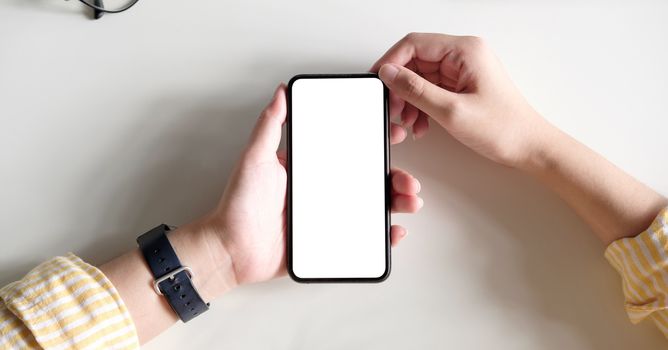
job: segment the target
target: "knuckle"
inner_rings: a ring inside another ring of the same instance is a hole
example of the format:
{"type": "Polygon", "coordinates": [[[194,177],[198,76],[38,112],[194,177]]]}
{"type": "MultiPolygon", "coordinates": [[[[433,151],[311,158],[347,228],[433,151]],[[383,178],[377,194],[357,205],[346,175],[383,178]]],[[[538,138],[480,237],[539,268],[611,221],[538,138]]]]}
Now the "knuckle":
{"type": "Polygon", "coordinates": [[[425,87],[424,82],[419,76],[415,74],[410,74],[405,81],[405,91],[407,99],[417,99],[421,98],[424,92],[425,87]]]}
{"type": "Polygon", "coordinates": [[[404,40],[409,41],[414,41],[420,37],[421,33],[415,32],[409,32],[404,38],[404,40]]]}
{"type": "Polygon", "coordinates": [[[278,112],[276,107],[274,106],[269,106],[264,109],[260,115],[260,120],[265,120],[269,122],[273,122],[274,120],[278,119],[278,112]]]}
{"type": "Polygon", "coordinates": [[[476,51],[480,51],[484,49],[486,47],[486,43],[484,39],[480,37],[476,36],[466,36],[465,39],[469,47],[476,51]]]}
{"type": "Polygon", "coordinates": [[[464,120],[463,116],[466,112],[465,111],[465,104],[462,100],[458,99],[446,99],[439,101],[437,108],[439,113],[433,117],[446,128],[450,127],[454,127],[460,124],[464,120]]]}
{"type": "Polygon", "coordinates": [[[268,118],[270,118],[271,115],[266,109],[262,111],[259,116],[258,119],[257,123],[266,123],[268,118]]]}
{"type": "Polygon", "coordinates": [[[445,110],[447,110],[450,115],[458,115],[462,113],[464,108],[463,103],[460,99],[451,99],[445,103],[445,110]]]}

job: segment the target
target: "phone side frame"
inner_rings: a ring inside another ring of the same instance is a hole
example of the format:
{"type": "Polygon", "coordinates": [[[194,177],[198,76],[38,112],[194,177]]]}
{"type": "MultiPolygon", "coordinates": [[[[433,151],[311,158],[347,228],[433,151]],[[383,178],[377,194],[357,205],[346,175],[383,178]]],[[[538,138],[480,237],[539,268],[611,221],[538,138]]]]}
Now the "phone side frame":
{"type": "Polygon", "coordinates": [[[289,80],[286,91],[287,106],[286,127],[286,137],[287,157],[286,162],[287,180],[286,203],[286,250],[287,270],[290,277],[295,281],[301,283],[378,283],[387,279],[391,271],[391,246],[390,235],[391,219],[390,215],[391,205],[390,151],[389,132],[389,90],[375,73],[354,73],[352,74],[299,74],[294,76],[289,80]],[[380,80],[383,87],[383,104],[384,162],[385,213],[385,270],[382,275],[378,277],[360,278],[356,277],[344,278],[303,278],[296,275],[293,270],[292,217],[292,86],[299,79],[341,79],[343,78],[374,78],[380,80]]]}

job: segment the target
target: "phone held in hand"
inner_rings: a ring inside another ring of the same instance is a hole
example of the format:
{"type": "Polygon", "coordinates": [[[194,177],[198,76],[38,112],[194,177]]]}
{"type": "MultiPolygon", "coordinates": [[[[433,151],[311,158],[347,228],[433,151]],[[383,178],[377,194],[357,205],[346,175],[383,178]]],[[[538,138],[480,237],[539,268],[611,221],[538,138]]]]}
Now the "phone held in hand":
{"type": "Polygon", "coordinates": [[[381,282],[389,276],[391,263],[390,248],[390,207],[388,91],[376,74],[364,73],[360,74],[307,74],[294,76],[288,84],[287,147],[287,261],[289,274],[296,282],[381,282]]]}

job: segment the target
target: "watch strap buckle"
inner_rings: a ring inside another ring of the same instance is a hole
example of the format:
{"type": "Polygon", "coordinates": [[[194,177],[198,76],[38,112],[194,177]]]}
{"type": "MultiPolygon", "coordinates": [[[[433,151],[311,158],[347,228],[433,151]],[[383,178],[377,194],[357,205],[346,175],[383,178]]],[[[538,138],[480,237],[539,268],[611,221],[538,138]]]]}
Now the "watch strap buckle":
{"type": "Polygon", "coordinates": [[[192,270],[187,266],[182,266],[178,268],[165,274],[158,278],[153,281],[153,286],[156,293],[160,295],[164,295],[160,288],[160,284],[166,280],[173,280],[178,273],[185,271],[187,272],[189,278],[192,279],[193,275],[192,270]]]}

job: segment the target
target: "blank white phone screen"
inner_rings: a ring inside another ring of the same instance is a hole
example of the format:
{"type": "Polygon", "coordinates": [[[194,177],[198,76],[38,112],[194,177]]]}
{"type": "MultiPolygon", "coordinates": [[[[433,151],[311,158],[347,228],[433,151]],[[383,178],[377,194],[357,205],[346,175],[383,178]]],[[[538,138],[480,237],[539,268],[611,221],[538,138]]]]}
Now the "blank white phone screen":
{"type": "Polygon", "coordinates": [[[294,81],[291,89],[292,239],[292,271],[298,278],[378,278],[384,276],[387,268],[385,185],[385,129],[384,94],[382,82],[374,77],[361,78],[304,78],[294,81]]]}

